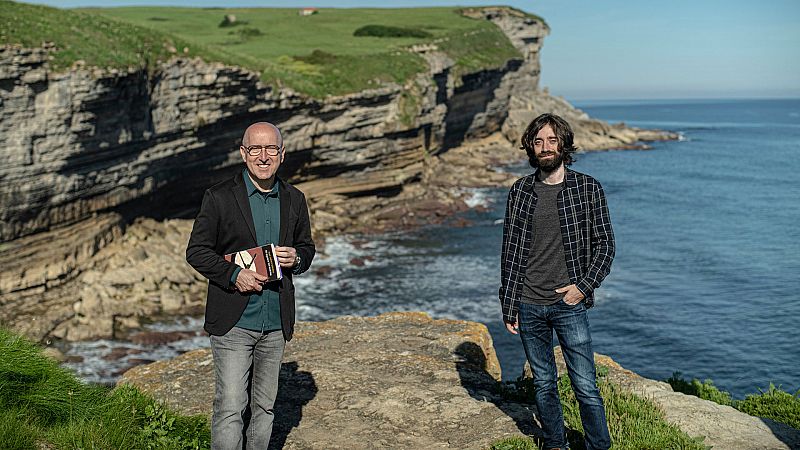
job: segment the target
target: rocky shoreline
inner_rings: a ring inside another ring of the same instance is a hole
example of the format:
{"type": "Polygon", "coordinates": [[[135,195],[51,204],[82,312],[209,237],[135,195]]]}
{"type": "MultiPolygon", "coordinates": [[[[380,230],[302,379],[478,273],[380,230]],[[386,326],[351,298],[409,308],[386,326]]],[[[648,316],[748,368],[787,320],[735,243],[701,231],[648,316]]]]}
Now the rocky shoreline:
{"type": "MultiPolygon", "coordinates": [[[[2,321],[13,330],[40,342],[77,341],[96,339],[125,339],[146,323],[175,317],[202,314],[206,281],[185,262],[184,253],[192,223],[191,219],[170,219],[162,221],[141,217],[128,226],[119,214],[104,214],[76,224],[13,241],[0,250],[0,262],[12,269],[0,273],[0,301],[3,305],[2,321]],[[33,265],[38,271],[14,263],[21,256],[41,263],[33,265]],[[57,249],[64,254],[52,259],[52,249],[57,249]]],[[[307,189],[315,238],[324,252],[325,237],[343,234],[368,234],[409,229],[430,224],[467,225],[457,215],[471,208],[468,203],[471,188],[509,186],[517,177],[500,169],[505,166],[525,159],[524,153],[497,132],[487,137],[468,142],[447,152],[429,157],[420,180],[403,185],[400,191],[391,196],[379,194],[354,198],[336,194],[314,194],[313,187],[307,189]]],[[[309,186],[299,182],[298,187],[302,190],[309,186]]],[[[666,133],[658,137],[673,137],[666,133]]],[[[587,145],[598,145],[590,140],[587,145]]]]}
{"type": "MultiPolygon", "coordinates": [[[[433,320],[424,313],[406,312],[385,314],[375,317],[343,317],[323,322],[301,322],[297,324],[295,338],[288,344],[280,376],[280,388],[276,406],[275,443],[278,448],[292,449],[433,448],[484,449],[499,438],[535,434],[538,430],[533,418],[535,405],[505,398],[497,388],[501,373],[490,335],[484,324],[454,320],[433,320]]],[[[777,449],[784,450],[800,447],[800,431],[772,421],[747,415],[732,408],[672,391],[668,384],[643,378],[623,368],[607,356],[596,355],[598,365],[608,368],[608,378],[623,388],[654,401],[664,412],[666,419],[691,436],[704,436],[704,444],[727,450],[777,449]]],[[[184,414],[210,415],[213,395],[213,360],[208,349],[199,349],[170,360],[137,367],[124,374],[119,383],[133,384],[184,414]]],[[[566,369],[559,353],[557,359],[561,374],[566,369]]]]}

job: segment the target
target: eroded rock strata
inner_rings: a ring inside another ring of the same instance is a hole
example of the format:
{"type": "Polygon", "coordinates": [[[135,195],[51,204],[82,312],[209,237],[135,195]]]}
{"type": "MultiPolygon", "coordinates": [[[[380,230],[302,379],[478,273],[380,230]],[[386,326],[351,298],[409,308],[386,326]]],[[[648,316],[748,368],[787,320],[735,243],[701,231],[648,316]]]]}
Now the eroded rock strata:
{"type": "Polygon", "coordinates": [[[411,47],[428,61],[430,70],[403,86],[391,85],[344,96],[313,100],[286,89],[275,90],[259,81],[258,73],[197,60],[175,59],[154,69],[104,70],[79,67],[61,74],[48,70],[49,47],[34,50],[7,46],[0,49],[0,143],[5,161],[0,167],[0,321],[38,341],[51,337],[70,340],[118,337],[139,324],[142,318],[199,312],[204,284],[182,259],[190,223],[182,218],[192,217],[204,189],[241,168],[237,147],[243,128],[256,120],[270,120],[283,129],[288,153],[281,173],[308,194],[317,240],[332,233],[374,231],[446,220],[447,215],[467,208],[461,187],[504,185],[511,177],[496,170],[498,165],[524,157],[514,144],[528,120],[541,111],[554,110],[574,120],[579,145],[586,149],[628,147],[641,140],[665,137],[592,120],[563,101],[537,91],[539,75],[539,51],[549,28],[539,20],[508,8],[468,9],[467,14],[495,22],[521,54],[503,66],[457,76],[450,73],[454,63],[433,45],[411,47]]]}
{"type": "Polygon", "coordinates": [[[453,63],[438,52],[435,44],[417,51],[438,62],[404,86],[391,84],[362,92],[319,100],[309,99],[287,89],[276,90],[260,82],[258,74],[240,68],[177,58],[153,70],[141,69],[106,71],[77,67],[63,74],[48,71],[48,49],[34,50],[5,46],[0,53],[0,100],[0,142],[6,161],[0,169],[0,199],[2,203],[0,241],[6,241],[89,217],[93,213],[126,206],[141,211],[153,197],[175,203],[188,196],[196,200],[197,192],[230,174],[240,162],[237,145],[243,129],[255,120],[269,120],[279,125],[284,134],[288,153],[283,175],[304,184],[311,197],[332,194],[358,195],[395,189],[422,176],[425,157],[499,130],[505,119],[512,94],[537,88],[539,72],[539,49],[548,29],[543,22],[509,13],[496,12],[488,18],[504,23],[519,23],[517,27],[533,40],[514,39],[522,56],[508,61],[503,66],[455,76],[449,73],[453,63]]]}

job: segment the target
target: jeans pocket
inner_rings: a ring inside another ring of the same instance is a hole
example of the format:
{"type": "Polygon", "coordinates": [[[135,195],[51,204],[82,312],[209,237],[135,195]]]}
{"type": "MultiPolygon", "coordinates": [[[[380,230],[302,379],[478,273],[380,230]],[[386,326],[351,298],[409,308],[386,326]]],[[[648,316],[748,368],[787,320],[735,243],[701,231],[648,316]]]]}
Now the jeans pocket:
{"type": "Polygon", "coordinates": [[[571,310],[576,309],[583,307],[585,307],[584,304],[584,300],[582,300],[576,304],[572,305],[567,303],[563,297],[558,303],[560,306],[571,310]]]}

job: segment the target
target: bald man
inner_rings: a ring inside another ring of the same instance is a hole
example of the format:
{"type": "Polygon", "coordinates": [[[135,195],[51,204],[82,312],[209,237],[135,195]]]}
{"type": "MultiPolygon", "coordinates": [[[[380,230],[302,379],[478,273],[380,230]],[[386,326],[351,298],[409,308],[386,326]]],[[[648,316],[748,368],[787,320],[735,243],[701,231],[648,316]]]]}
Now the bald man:
{"type": "Polygon", "coordinates": [[[187,262],[209,280],[204,329],[209,333],[215,369],[215,392],[212,421],[212,449],[266,449],[271,436],[281,360],[286,342],[292,339],[295,317],[295,306],[293,277],[307,270],[315,254],[315,246],[311,237],[310,222],[306,200],[303,193],[278,177],[277,172],[285,157],[285,148],[280,130],[269,122],[258,122],[246,128],[239,150],[245,167],[231,179],[209,188],[205,193],[199,213],[195,220],[186,252],[187,262]],[[266,277],[225,260],[223,255],[271,243],[277,246],[276,251],[284,276],[280,281],[266,282],[266,277]]]}

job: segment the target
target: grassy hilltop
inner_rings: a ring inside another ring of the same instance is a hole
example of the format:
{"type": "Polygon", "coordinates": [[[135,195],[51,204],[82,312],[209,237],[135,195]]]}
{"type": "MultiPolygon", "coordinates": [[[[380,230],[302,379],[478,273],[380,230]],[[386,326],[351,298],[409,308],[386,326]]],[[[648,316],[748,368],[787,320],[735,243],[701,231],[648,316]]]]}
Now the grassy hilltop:
{"type": "Polygon", "coordinates": [[[239,9],[207,8],[139,7],[65,10],[0,0],[0,43],[39,47],[44,42],[53,42],[58,50],[51,65],[58,69],[67,69],[78,59],[91,66],[112,67],[145,66],[178,54],[238,65],[260,72],[264,81],[275,85],[286,86],[315,97],[352,93],[388,82],[402,83],[428,69],[425,60],[406,49],[414,44],[434,44],[456,62],[454,72],[459,73],[502,66],[508,59],[521,56],[504,35],[492,22],[464,17],[457,8],[370,9],[322,9],[310,16],[300,16],[298,8],[261,8],[239,9]],[[236,16],[235,22],[225,22],[228,15],[236,16]]]}
{"type": "MultiPolygon", "coordinates": [[[[171,49],[187,47],[189,43],[174,36],[94,14],[77,13],[72,11],[0,0],[0,45],[18,45],[31,48],[41,47],[45,43],[53,43],[58,49],[51,54],[51,67],[56,70],[66,70],[79,61],[83,61],[86,65],[104,68],[146,67],[160,60],[166,60],[175,53],[171,49]]],[[[186,55],[232,63],[234,59],[223,53],[208,49],[190,48],[186,55]]]]}

